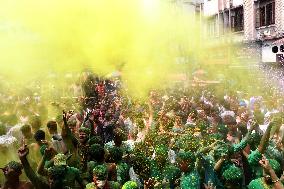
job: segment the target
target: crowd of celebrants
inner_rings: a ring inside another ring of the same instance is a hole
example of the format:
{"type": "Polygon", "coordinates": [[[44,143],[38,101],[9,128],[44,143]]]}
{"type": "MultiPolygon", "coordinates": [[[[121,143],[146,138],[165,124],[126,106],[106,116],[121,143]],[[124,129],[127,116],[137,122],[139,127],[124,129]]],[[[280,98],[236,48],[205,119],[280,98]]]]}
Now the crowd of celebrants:
{"type": "MultiPolygon", "coordinates": [[[[38,98],[28,99],[30,106],[16,107],[17,113],[7,116],[1,115],[0,135],[1,183],[0,189],[74,189],[78,188],[95,189],[114,189],[118,188],[127,189],[149,188],[166,189],[176,188],[189,189],[221,189],[225,188],[240,189],[244,188],[255,189],[269,188],[282,189],[284,181],[284,148],[283,103],[273,96],[253,96],[241,91],[217,91],[209,86],[186,88],[178,85],[164,90],[152,90],[146,100],[135,100],[123,93],[123,83],[119,80],[103,79],[90,74],[81,85],[84,97],[78,99],[81,104],[81,109],[71,110],[62,110],[56,119],[47,119],[46,112],[43,105],[38,98]],[[21,108],[27,111],[20,111],[21,108]]],[[[7,109],[16,109],[12,106],[18,100],[1,94],[3,101],[7,105],[1,107],[1,114],[7,109]]]]}

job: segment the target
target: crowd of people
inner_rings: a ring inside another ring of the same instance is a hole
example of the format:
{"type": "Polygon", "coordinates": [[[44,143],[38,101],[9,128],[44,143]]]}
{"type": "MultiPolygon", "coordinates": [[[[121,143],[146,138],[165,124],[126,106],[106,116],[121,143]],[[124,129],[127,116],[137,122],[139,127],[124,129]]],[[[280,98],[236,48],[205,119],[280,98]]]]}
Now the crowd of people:
{"type": "Polygon", "coordinates": [[[283,116],[284,110],[282,102],[267,96],[251,96],[241,91],[217,91],[208,86],[187,88],[178,85],[164,90],[152,90],[147,99],[134,99],[124,93],[123,86],[119,79],[103,79],[89,73],[82,84],[83,97],[77,99],[81,104],[81,110],[63,110],[57,118],[45,121],[39,110],[35,116],[34,112],[25,113],[26,117],[24,124],[22,118],[12,122],[1,120],[0,137],[14,138],[10,145],[0,146],[1,158],[12,153],[6,148],[17,148],[17,159],[1,165],[4,177],[1,189],[71,189],[75,188],[98,189],[114,189],[118,188],[127,189],[149,188],[166,189],[178,188],[185,189],[221,189],[225,188],[238,189],[264,189],[268,188],[282,189],[284,181],[284,135],[283,116]]]}

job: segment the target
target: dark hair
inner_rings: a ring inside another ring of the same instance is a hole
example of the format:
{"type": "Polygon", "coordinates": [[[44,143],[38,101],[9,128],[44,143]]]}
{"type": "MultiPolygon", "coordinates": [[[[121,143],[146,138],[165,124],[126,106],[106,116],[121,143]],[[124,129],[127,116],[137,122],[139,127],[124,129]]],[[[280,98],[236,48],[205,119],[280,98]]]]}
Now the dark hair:
{"type": "Polygon", "coordinates": [[[34,139],[38,142],[42,140],[45,140],[45,132],[42,130],[37,130],[34,135],[34,139]]]}
{"type": "Polygon", "coordinates": [[[53,131],[57,131],[57,122],[52,120],[47,122],[47,127],[48,129],[53,131]]]}
{"type": "Polygon", "coordinates": [[[104,159],[105,152],[103,147],[101,145],[97,144],[92,144],[94,145],[91,145],[89,153],[92,159],[93,159],[99,162],[102,162],[104,159]]]}
{"type": "Polygon", "coordinates": [[[89,145],[97,144],[102,145],[104,144],[102,138],[99,136],[94,136],[92,137],[91,137],[89,141],[89,145]]]}
{"type": "Polygon", "coordinates": [[[117,163],[121,161],[122,160],[123,152],[121,148],[119,147],[113,147],[109,149],[109,154],[111,163],[117,163]]]}

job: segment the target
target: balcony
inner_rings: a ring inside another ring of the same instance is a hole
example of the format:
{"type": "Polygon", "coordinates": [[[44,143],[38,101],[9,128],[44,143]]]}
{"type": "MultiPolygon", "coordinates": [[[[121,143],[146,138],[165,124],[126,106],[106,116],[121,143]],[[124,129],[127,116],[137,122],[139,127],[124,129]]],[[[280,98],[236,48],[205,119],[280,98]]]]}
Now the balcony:
{"type": "Polygon", "coordinates": [[[261,40],[273,39],[274,38],[277,36],[275,25],[270,25],[268,26],[264,26],[256,28],[256,39],[261,40]]]}

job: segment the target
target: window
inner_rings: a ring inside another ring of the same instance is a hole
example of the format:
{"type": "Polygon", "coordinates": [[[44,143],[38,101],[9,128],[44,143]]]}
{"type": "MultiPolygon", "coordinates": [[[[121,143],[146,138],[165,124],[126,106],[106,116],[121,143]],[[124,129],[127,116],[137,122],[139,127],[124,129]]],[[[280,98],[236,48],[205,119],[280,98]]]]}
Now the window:
{"type": "Polygon", "coordinates": [[[232,28],[234,32],[241,31],[243,30],[243,26],[244,22],[243,17],[243,7],[238,7],[240,8],[236,8],[234,12],[235,12],[234,16],[232,16],[232,21],[233,25],[232,25],[233,27],[232,28]]]}
{"type": "Polygon", "coordinates": [[[275,2],[271,3],[270,2],[267,6],[266,4],[266,25],[276,24],[275,23],[274,13],[275,7],[274,9],[275,5],[275,2]]]}
{"type": "Polygon", "coordinates": [[[270,3],[263,5],[256,9],[256,27],[268,26],[274,24],[275,24],[275,2],[270,2],[270,3]]]}
{"type": "Polygon", "coordinates": [[[265,26],[265,7],[261,7],[260,10],[260,27],[263,26],[265,26]]]}

